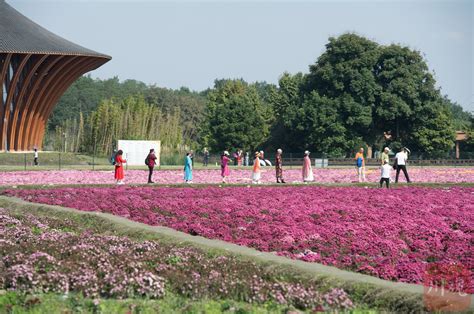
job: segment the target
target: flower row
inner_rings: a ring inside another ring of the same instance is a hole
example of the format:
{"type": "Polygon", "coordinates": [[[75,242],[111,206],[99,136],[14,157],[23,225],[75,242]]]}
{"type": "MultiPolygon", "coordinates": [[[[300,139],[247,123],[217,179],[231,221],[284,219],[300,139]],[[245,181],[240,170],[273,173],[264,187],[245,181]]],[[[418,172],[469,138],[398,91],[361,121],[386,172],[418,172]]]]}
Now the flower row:
{"type": "MultiPolygon", "coordinates": [[[[474,261],[472,257],[472,234],[474,230],[474,188],[427,188],[411,187],[390,190],[349,187],[332,188],[311,186],[289,186],[285,187],[171,188],[145,187],[79,188],[62,188],[43,190],[10,190],[5,193],[30,201],[76,208],[81,210],[107,212],[147,224],[166,226],[195,235],[218,239],[311,262],[318,262],[397,281],[423,283],[426,266],[435,263],[449,264],[458,263],[469,269],[474,269],[474,261]]],[[[474,288],[471,283],[465,290],[473,292],[474,288]]]]}
{"type": "Polygon", "coordinates": [[[168,291],[192,298],[232,298],[241,301],[261,303],[271,301],[295,306],[301,309],[347,309],[353,306],[351,301],[343,290],[335,288],[322,293],[313,284],[275,278],[263,267],[249,261],[243,261],[231,256],[212,256],[196,248],[180,247],[155,241],[136,242],[126,237],[100,235],[77,227],[74,223],[57,219],[36,217],[31,215],[21,216],[11,214],[8,210],[0,209],[0,289],[28,292],[47,292],[66,293],[70,291],[78,292],[90,297],[127,298],[139,297],[160,298],[168,291]]]}
{"type": "MultiPolygon", "coordinates": [[[[0,179],[0,186],[13,185],[39,185],[62,184],[114,184],[114,175],[112,171],[62,170],[64,171],[26,171],[2,172],[0,179]]],[[[413,167],[408,170],[412,182],[441,183],[455,183],[474,182],[474,168],[427,168],[413,167]]],[[[355,168],[313,169],[315,182],[322,183],[350,183],[357,182],[357,173],[355,168]]],[[[153,182],[163,184],[176,184],[183,183],[183,172],[179,170],[161,170],[154,173],[153,182]]],[[[193,182],[207,184],[218,183],[222,181],[220,170],[194,170],[193,175],[193,182]]],[[[232,184],[251,184],[251,169],[232,169],[226,181],[232,184]]],[[[148,172],[143,170],[125,170],[125,183],[131,183],[135,184],[146,183],[148,178],[148,172]]],[[[301,169],[284,169],[283,176],[287,183],[302,183],[301,169]]],[[[262,183],[276,183],[275,170],[271,166],[262,169],[262,183]]],[[[380,169],[370,168],[367,171],[367,182],[377,183],[380,178],[380,169]]],[[[402,183],[405,179],[402,172],[400,179],[402,183]]],[[[395,175],[394,170],[392,174],[392,181],[395,175]]]]}

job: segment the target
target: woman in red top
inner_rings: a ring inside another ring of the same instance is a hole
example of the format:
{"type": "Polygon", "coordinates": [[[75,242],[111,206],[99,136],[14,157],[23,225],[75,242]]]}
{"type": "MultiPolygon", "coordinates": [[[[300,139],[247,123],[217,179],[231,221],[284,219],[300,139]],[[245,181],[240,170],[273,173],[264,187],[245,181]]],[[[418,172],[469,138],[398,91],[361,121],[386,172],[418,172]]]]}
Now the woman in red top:
{"type": "Polygon", "coordinates": [[[115,158],[115,172],[114,177],[117,185],[118,184],[123,184],[124,174],[123,162],[124,163],[126,163],[126,160],[122,158],[123,152],[122,150],[119,150],[116,155],[115,158]]]}

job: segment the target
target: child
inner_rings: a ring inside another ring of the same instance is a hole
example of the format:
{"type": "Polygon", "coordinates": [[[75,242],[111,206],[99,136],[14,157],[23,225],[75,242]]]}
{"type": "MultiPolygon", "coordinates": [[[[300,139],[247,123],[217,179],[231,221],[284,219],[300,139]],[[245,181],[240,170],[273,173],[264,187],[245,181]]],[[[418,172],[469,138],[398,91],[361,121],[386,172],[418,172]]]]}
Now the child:
{"type": "Polygon", "coordinates": [[[379,184],[380,182],[380,188],[382,188],[384,182],[386,183],[386,187],[389,188],[390,176],[390,175],[392,168],[389,164],[387,160],[384,160],[384,163],[382,167],[381,165],[381,178],[379,184]]]}
{"type": "Polygon", "coordinates": [[[361,147],[359,151],[355,156],[356,164],[357,168],[358,180],[360,182],[366,181],[365,172],[365,168],[364,149],[362,148],[361,147]]]}

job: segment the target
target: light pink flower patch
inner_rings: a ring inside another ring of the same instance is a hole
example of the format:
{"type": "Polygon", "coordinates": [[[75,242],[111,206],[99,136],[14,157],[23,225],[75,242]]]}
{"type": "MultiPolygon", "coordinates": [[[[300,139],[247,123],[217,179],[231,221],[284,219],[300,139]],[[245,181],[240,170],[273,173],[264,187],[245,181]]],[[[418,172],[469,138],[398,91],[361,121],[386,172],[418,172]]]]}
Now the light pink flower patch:
{"type": "MultiPolygon", "coordinates": [[[[7,190],[6,194],[20,197],[29,201],[58,205],[89,211],[107,212],[147,224],[167,226],[190,234],[223,240],[311,262],[319,262],[392,280],[417,283],[422,283],[426,266],[432,263],[460,263],[469,269],[474,269],[473,248],[474,212],[474,188],[432,188],[410,187],[389,190],[352,187],[333,188],[312,186],[264,187],[233,187],[181,188],[125,187],[107,188],[62,188],[47,190],[7,190]]],[[[474,287],[470,286],[465,289],[472,293],[474,287]]]]}
{"type": "MultiPolygon", "coordinates": [[[[114,184],[114,178],[113,171],[62,170],[64,171],[29,171],[1,172],[0,177],[0,186],[13,185],[46,185],[69,184],[114,184]]],[[[445,167],[417,168],[413,167],[409,169],[410,178],[414,182],[439,183],[455,183],[474,182],[474,168],[453,168],[445,167]]],[[[357,174],[355,168],[346,168],[342,169],[313,169],[316,183],[350,183],[357,182],[357,174]]],[[[178,184],[183,183],[183,172],[179,170],[155,171],[153,179],[157,184],[178,184]]],[[[220,170],[194,170],[193,175],[193,183],[214,184],[222,182],[220,170]]],[[[251,184],[251,169],[232,169],[227,181],[231,184],[251,184]]],[[[148,172],[144,170],[125,170],[125,183],[134,184],[142,184],[147,182],[148,172]]],[[[290,183],[302,183],[301,169],[288,169],[284,171],[284,179],[290,183]]],[[[265,184],[276,183],[274,167],[263,168],[261,181],[265,184]]],[[[380,171],[376,168],[367,170],[367,182],[377,183],[380,178],[380,171]]],[[[405,178],[401,172],[400,181],[405,183],[405,178]]],[[[392,182],[395,177],[395,171],[392,171],[392,182]]]]}

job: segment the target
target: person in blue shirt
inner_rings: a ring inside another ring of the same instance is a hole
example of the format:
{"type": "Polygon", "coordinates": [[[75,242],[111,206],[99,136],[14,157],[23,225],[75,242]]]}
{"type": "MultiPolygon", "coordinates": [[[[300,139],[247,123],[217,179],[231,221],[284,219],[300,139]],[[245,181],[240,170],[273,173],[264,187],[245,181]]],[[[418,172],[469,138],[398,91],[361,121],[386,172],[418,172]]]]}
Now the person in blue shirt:
{"type": "Polygon", "coordinates": [[[186,155],[185,159],[184,172],[184,179],[186,183],[192,183],[192,177],[193,179],[192,172],[192,165],[191,152],[188,152],[186,155]]]}

